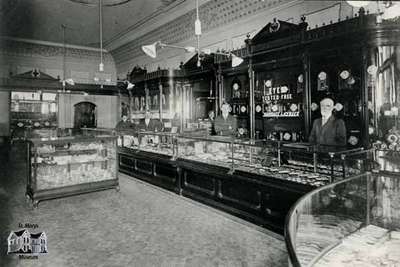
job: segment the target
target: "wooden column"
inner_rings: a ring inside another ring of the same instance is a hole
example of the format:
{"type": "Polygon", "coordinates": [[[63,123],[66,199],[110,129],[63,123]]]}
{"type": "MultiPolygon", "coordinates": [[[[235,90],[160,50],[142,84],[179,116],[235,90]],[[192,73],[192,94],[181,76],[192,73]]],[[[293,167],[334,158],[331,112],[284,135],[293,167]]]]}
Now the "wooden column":
{"type": "Polygon", "coordinates": [[[255,139],[255,91],[255,81],[253,67],[251,53],[251,41],[248,36],[246,40],[246,44],[249,57],[248,71],[249,79],[249,99],[250,129],[250,139],[255,139]]]}
{"type": "Polygon", "coordinates": [[[311,103],[311,71],[310,66],[311,68],[310,56],[308,52],[304,52],[302,56],[303,73],[304,79],[303,105],[304,119],[304,128],[305,126],[304,136],[305,140],[308,140],[311,124],[312,126],[311,115],[311,107],[310,109],[311,103]]]}
{"type": "Polygon", "coordinates": [[[215,103],[215,116],[217,116],[223,100],[224,98],[224,93],[223,95],[224,90],[223,85],[223,79],[221,66],[222,65],[218,64],[218,68],[216,76],[217,78],[217,90],[218,92],[217,97],[215,103]]]}
{"type": "Polygon", "coordinates": [[[361,121],[362,125],[361,129],[361,133],[362,143],[363,147],[367,148],[369,144],[369,134],[368,127],[369,129],[368,99],[368,83],[367,70],[368,58],[367,60],[368,53],[368,49],[364,46],[360,49],[362,49],[362,53],[361,58],[362,56],[361,75],[361,121]]]}
{"type": "Polygon", "coordinates": [[[162,119],[163,115],[162,117],[163,111],[162,102],[163,88],[162,83],[160,78],[159,83],[159,119],[161,123],[162,121],[162,119]]]}

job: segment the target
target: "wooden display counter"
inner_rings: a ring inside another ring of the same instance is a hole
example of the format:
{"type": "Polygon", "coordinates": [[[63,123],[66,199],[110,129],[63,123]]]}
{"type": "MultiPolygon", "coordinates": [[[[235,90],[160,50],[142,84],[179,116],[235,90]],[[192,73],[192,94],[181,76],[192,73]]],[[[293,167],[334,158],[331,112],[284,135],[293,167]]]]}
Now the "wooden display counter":
{"type": "Polygon", "coordinates": [[[181,178],[180,190],[182,195],[204,203],[269,229],[282,235],[285,217],[292,205],[302,196],[313,189],[314,187],[274,178],[275,177],[256,175],[240,171],[236,171],[231,175],[228,168],[221,167],[184,159],[179,159],[177,162],[179,174],[181,178]]]}
{"type": "Polygon", "coordinates": [[[137,150],[128,148],[120,147],[118,154],[120,172],[121,172],[139,179],[161,187],[165,189],[179,193],[179,185],[176,162],[172,158],[171,156],[137,150]]]}

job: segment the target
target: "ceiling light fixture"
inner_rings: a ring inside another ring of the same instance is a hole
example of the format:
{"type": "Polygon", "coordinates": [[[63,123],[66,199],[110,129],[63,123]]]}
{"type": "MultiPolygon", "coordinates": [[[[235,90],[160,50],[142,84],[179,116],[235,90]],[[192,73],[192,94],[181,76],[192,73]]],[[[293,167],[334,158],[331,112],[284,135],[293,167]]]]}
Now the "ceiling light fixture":
{"type": "Polygon", "coordinates": [[[215,53],[215,54],[222,55],[229,57],[231,60],[231,67],[236,67],[240,65],[244,60],[243,58],[237,56],[231,52],[227,53],[223,52],[218,52],[220,51],[216,52],[215,53]]]}
{"type": "Polygon", "coordinates": [[[364,7],[368,5],[374,1],[346,1],[348,4],[354,7],[364,7]]]}
{"type": "Polygon", "coordinates": [[[103,54],[102,34],[102,0],[99,0],[99,15],[100,35],[100,58],[99,71],[102,72],[104,71],[103,54]]]}
{"type": "Polygon", "coordinates": [[[67,84],[72,86],[75,85],[74,80],[71,78],[66,79],[66,32],[66,25],[62,24],[61,26],[63,31],[63,78],[61,82],[62,84],[62,92],[65,93],[65,89],[67,84]]]}
{"type": "Polygon", "coordinates": [[[129,90],[133,89],[133,88],[135,85],[128,81],[127,82],[127,90],[129,90]]]}
{"type": "MultiPolygon", "coordinates": [[[[201,26],[201,22],[199,18],[199,7],[198,0],[196,0],[196,10],[195,29],[195,33],[197,44],[197,48],[190,46],[185,47],[173,45],[166,44],[159,41],[149,45],[145,45],[141,47],[144,53],[149,56],[153,58],[157,58],[157,47],[163,48],[168,47],[179,49],[183,49],[187,52],[191,53],[193,52],[197,52],[197,67],[200,67],[201,65],[202,54],[208,55],[212,54],[210,49],[206,49],[200,50],[200,37],[202,33],[201,26]]],[[[235,67],[241,64],[244,60],[230,52],[228,53],[219,52],[215,52],[215,54],[219,54],[227,56],[231,58],[232,62],[232,67],[235,67]]]]}
{"type": "MultiPolygon", "coordinates": [[[[197,41],[197,51],[200,51],[200,37],[202,33],[201,28],[201,22],[199,18],[199,11],[198,0],[196,0],[196,12],[195,29],[195,34],[197,41]]],[[[197,53],[197,67],[200,67],[201,65],[200,57],[200,53],[197,53]]]]}
{"type": "Polygon", "coordinates": [[[149,45],[142,46],[142,49],[145,54],[153,58],[156,58],[157,56],[157,47],[163,48],[165,47],[169,47],[179,49],[183,49],[187,52],[195,52],[197,48],[189,46],[185,47],[173,45],[166,44],[161,42],[162,41],[158,41],[154,43],[149,45]]]}

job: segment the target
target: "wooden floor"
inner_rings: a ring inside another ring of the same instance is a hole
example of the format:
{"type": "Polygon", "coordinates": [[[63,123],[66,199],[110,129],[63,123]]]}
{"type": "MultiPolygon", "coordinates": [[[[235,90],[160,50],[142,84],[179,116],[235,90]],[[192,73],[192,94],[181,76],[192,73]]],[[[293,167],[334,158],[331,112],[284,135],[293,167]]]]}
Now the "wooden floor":
{"type": "Polygon", "coordinates": [[[109,190],[41,202],[36,210],[26,203],[24,195],[24,166],[0,161],[0,239],[5,242],[11,230],[19,230],[19,223],[37,224],[40,228],[28,230],[34,232],[45,231],[48,239],[48,254],[35,259],[20,259],[15,255],[6,255],[7,243],[0,245],[0,266],[164,266],[287,266],[287,254],[283,240],[265,231],[207,207],[193,202],[177,195],[120,175],[121,191],[109,190]]]}

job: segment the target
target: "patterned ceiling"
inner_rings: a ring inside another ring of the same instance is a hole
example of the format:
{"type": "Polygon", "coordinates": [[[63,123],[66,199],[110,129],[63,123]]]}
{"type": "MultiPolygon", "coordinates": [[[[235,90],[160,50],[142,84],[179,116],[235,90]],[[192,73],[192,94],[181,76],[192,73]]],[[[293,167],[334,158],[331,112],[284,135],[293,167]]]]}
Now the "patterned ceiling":
{"type": "MultiPolygon", "coordinates": [[[[0,35],[12,37],[54,42],[63,43],[62,25],[66,25],[66,43],[71,44],[95,47],[99,47],[100,38],[99,15],[99,0],[0,0],[0,35]]],[[[109,40],[135,25],[146,22],[146,19],[161,11],[168,6],[176,2],[184,2],[185,0],[103,0],[103,43],[107,45],[107,40],[109,40]]]]}

